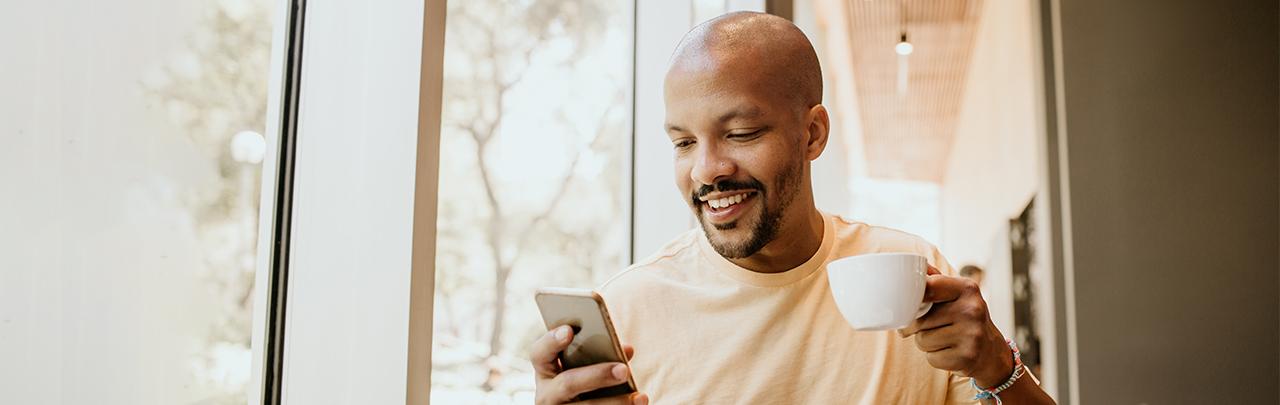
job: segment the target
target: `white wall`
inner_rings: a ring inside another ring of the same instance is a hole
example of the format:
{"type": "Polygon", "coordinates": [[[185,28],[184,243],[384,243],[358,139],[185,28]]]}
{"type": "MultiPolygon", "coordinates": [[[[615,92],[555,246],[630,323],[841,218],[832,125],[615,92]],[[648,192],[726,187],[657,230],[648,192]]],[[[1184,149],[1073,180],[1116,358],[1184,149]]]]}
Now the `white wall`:
{"type": "Polygon", "coordinates": [[[987,273],[983,288],[997,326],[1008,335],[1012,331],[1013,321],[1009,253],[1007,240],[1008,220],[1017,216],[1036,193],[1038,185],[1037,71],[1040,67],[1033,46],[1038,34],[1033,32],[1032,3],[1024,0],[991,1],[984,5],[975,43],[951,154],[941,187],[942,238],[938,245],[956,267],[973,264],[983,267],[987,273]]]}

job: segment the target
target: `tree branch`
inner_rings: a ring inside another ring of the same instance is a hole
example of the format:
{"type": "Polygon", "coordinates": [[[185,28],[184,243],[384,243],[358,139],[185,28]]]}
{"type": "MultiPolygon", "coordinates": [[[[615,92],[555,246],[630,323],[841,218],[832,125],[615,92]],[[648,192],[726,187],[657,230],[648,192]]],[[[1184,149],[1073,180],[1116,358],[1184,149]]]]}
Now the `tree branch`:
{"type": "MultiPolygon", "coordinates": [[[[564,197],[575,176],[574,173],[583,153],[579,151],[572,160],[566,173],[558,186],[553,198],[543,210],[533,217],[525,229],[516,245],[514,254],[509,263],[513,266],[520,257],[527,245],[537,226],[543,222],[548,221],[551,215],[564,197]]],[[[619,103],[611,103],[601,115],[597,122],[597,126],[592,138],[586,145],[594,145],[603,135],[607,131],[608,117],[619,103]]],[[[559,119],[566,121],[568,120],[561,109],[559,119]]],[[[573,128],[572,124],[565,127],[573,128]]]]}

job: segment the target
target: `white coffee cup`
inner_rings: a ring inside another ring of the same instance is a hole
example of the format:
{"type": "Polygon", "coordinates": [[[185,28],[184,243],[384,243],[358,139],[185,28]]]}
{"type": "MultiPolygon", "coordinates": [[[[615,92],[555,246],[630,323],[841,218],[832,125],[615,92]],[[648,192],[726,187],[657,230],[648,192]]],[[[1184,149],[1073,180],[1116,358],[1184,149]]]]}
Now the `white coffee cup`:
{"type": "Polygon", "coordinates": [[[875,253],[848,257],[835,260],[827,264],[827,273],[832,295],[840,312],[855,330],[887,330],[903,328],[929,311],[933,304],[923,302],[928,264],[924,256],[902,253],[875,253]]]}

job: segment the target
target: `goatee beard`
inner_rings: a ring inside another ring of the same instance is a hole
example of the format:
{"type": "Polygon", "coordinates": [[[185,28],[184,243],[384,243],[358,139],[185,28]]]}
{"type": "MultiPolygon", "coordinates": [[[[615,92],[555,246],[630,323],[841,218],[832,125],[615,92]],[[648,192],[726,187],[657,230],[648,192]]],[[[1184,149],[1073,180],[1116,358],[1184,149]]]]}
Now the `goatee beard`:
{"type": "Polygon", "coordinates": [[[753,178],[743,181],[724,180],[714,186],[704,185],[694,192],[691,197],[697,212],[698,221],[713,249],[720,255],[729,259],[739,259],[754,255],[775,239],[779,233],[783,216],[792,201],[798,193],[802,166],[798,164],[784,170],[778,185],[779,201],[777,207],[771,208],[768,203],[771,193],[765,189],[761,182],[753,178]],[[755,190],[760,203],[760,212],[746,240],[740,243],[734,243],[717,239],[714,234],[719,233],[712,230],[720,231],[736,229],[739,223],[747,218],[742,218],[726,224],[715,224],[709,225],[703,214],[703,206],[698,198],[715,191],[733,191],[735,190],[755,190]]]}
{"type": "MultiPolygon", "coordinates": [[[[781,221],[781,212],[776,212],[764,206],[758,219],[750,232],[747,240],[741,243],[733,243],[725,241],[719,241],[708,228],[705,220],[699,221],[713,249],[721,256],[731,259],[745,258],[755,254],[775,238],[781,221]]],[[[735,229],[739,220],[726,224],[716,224],[712,226],[718,230],[735,229]]]]}

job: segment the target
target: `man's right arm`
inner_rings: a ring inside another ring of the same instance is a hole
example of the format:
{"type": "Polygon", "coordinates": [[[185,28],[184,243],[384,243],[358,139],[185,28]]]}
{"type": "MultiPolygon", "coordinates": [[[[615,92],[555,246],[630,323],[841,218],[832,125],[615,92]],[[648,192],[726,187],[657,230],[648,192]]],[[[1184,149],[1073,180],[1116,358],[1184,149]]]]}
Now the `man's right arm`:
{"type": "MultiPolygon", "coordinates": [[[[647,405],[648,397],[641,393],[635,393],[580,402],[571,402],[580,394],[626,382],[629,369],[625,364],[615,362],[595,364],[563,371],[557,355],[568,347],[573,338],[573,331],[567,326],[561,326],[546,333],[533,344],[530,357],[535,373],[536,386],[535,403],[542,405],[571,403],[588,404],[624,404],[647,405]]],[[[626,356],[629,360],[634,354],[634,348],[628,345],[622,345],[626,356]]]]}

